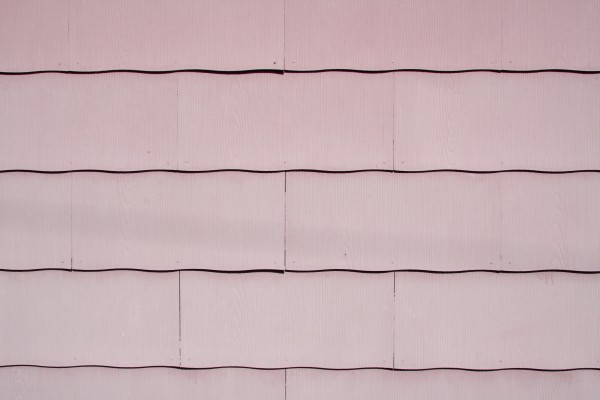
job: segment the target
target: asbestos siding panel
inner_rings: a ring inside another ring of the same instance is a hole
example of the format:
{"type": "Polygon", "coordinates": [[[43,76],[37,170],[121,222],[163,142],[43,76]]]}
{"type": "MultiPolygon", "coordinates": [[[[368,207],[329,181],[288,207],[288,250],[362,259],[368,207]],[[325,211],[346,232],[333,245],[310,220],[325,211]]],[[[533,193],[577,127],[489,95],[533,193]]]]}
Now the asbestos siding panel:
{"type": "MultiPolygon", "coordinates": [[[[501,175],[502,189],[501,198],[502,204],[501,245],[502,264],[503,268],[558,269],[592,271],[600,271],[600,173],[577,173],[568,175],[526,174],[513,174],[501,175]]],[[[600,302],[595,305],[600,308],[600,302]]]]}
{"type": "Polygon", "coordinates": [[[357,400],[367,399],[380,400],[405,399],[422,400],[444,399],[453,400],[561,400],[570,398],[584,400],[596,399],[600,389],[600,371],[539,372],[535,371],[511,371],[475,372],[444,370],[410,372],[373,370],[343,371],[288,370],[286,384],[287,400],[323,400],[334,399],[357,400]]]}
{"type": "Polygon", "coordinates": [[[393,76],[387,74],[379,75],[370,75],[339,73],[322,73],[320,74],[292,74],[284,80],[285,95],[284,100],[283,132],[286,143],[286,168],[306,168],[336,170],[343,170],[376,168],[391,169],[393,160],[393,76]]]}
{"type": "Polygon", "coordinates": [[[554,171],[600,168],[600,82],[599,76],[550,73],[525,75],[481,73],[448,75],[444,74],[406,73],[366,75],[332,72],[317,74],[275,74],[218,75],[188,73],[161,75],[129,74],[73,75],[53,74],[0,77],[0,113],[6,133],[0,139],[0,168],[50,170],[83,169],[131,170],[146,169],[167,169],[198,170],[235,168],[264,170],[299,169],[351,170],[376,168],[406,170],[440,169],[444,168],[476,170],[531,169],[554,171]]]}
{"type": "Polygon", "coordinates": [[[393,0],[288,0],[286,4],[286,70],[306,70],[332,68],[344,68],[362,70],[384,70],[404,68],[418,68],[448,70],[471,68],[501,68],[501,34],[501,21],[499,17],[502,6],[499,2],[468,0],[459,1],[413,0],[401,2],[393,0]]]}
{"type": "Polygon", "coordinates": [[[165,2],[161,0],[72,0],[71,5],[71,69],[80,70],[136,69],[151,70],[205,69],[230,71],[254,69],[283,69],[283,0],[217,0],[205,1],[185,0],[174,2],[165,2]]]}
{"type": "Polygon", "coordinates": [[[600,368],[600,315],[597,310],[600,303],[600,275],[590,275],[548,272],[532,274],[513,275],[476,272],[464,274],[395,273],[395,367],[400,369],[448,366],[462,368],[485,369],[522,367],[546,369],[600,368]]]}
{"type": "Polygon", "coordinates": [[[178,370],[166,368],[123,370],[100,368],[49,369],[22,367],[0,369],[0,392],[9,398],[37,400],[53,400],[76,399],[103,400],[107,399],[122,400],[157,400],[170,399],[193,400],[229,400],[233,399],[284,400],[285,392],[285,371],[259,371],[244,369],[195,370],[178,370]]]}
{"type": "Polygon", "coordinates": [[[600,70],[600,47],[596,45],[600,36],[600,3],[596,0],[578,0],[569,2],[536,0],[500,2],[491,0],[454,0],[441,2],[436,0],[412,0],[400,2],[392,0],[288,0],[286,4],[286,70],[309,70],[331,68],[343,68],[365,70],[381,70],[410,68],[444,70],[479,69],[510,69],[514,70],[555,68],[593,70],[600,70]]]}
{"type": "MultiPolygon", "coordinates": [[[[70,112],[70,133],[73,139],[73,168],[78,169],[88,168],[95,169],[126,170],[145,169],[176,169],[177,104],[176,75],[165,75],[157,79],[155,75],[119,73],[113,74],[66,76],[73,89],[73,108],[70,112]]],[[[55,91],[60,92],[62,88],[58,87],[55,91]]]]}
{"type": "Polygon", "coordinates": [[[70,0],[1,0],[0,5],[0,14],[2,21],[0,25],[0,71],[6,72],[15,71],[27,71],[56,69],[61,70],[69,69],[69,15],[68,11],[70,0]]]}
{"type": "Polygon", "coordinates": [[[156,76],[143,74],[114,73],[116,74],[81,75],[50,74],[0,77],[0,115],[5,133],[0,140],[0,168],[7,169],[63,170],[80,169],[134,170],[138,169],[177,168],[177,77],[173,75],[156,76]]]}
{"type": "Polygon", "coordinates": [[[224,75],[185,73],[158,75],[113,73],[90,75],[49,74],[18,76],[0,76],[0,115],[5,133],[0,139],[0,168],[48,170],[91,169],[119,170],[166,169],[198,170],[239,168],[244,169],[273,170],[292,168],[338,169],[392,168],[393,150],[393,75],[362,75],[338,73],[277,75],[273,74],[224,75]]]}
{"type": "Polygon", "coordinates": [[[80,70],[136,69],[149,70],[207,69],[216,70],[283,69],[283,0],[259,0],[250,2],[243,0],[211,0],[207,1],[183,0],[175,2],[165,2],[161,0],[105,0],[101,1],[73,0],[71,7],[71,69],[80,70]]]}
{"type": "Polygon", "coordinates": [[[159,0],[134,0],[130,1],[110,0],[34,1],[2,0],[0,10],[6,21],[0,29],[0,71],[62,70],[88,71],[122,69],[149,70],[205,69],[218,70],[277,69],[283,68],[283,0],[261,0],[250,2],[242,0],[214,0],[199,2],[188,0],[169,3],[159,0]]]}
{"type": "MultiPolygon", "coordinates": [[[[38,75],[12,76],[0,76],[0,119],[3,123],[0,138],[0,169],[17,169],[62,170],[72,168],[72,137],[70,112],[73,108],[72,81],[74,77],[60,74],[42,74],[38,75]]],[[[8,2],[0,2],[3,6],[8,2]]]]}
{"type": "Polygon", "coordinates": [[[178,150],[179,168],[185,170],[222,169],[236,168],[245,169],[284,169],[284,150],[285,138],[281,131],[282,123],[282,109],[284,101],[282,87],[283,82],[287,77],[271,74],[221,75],[188,73],[178,74],[179,124],[178,150]]]}
{"type": "Polygon", "coordinates": [[[178,277],[177,273],[165,274],[155,274],[119,271],[92,274],[79,272],[55,271],[38,271],[25,273],[8,272],[0,273],[0,341],[2,348],[0,355],[0,365],[25,364],[53,366],[88,365],[135,366],[159,365],[179,365],[178,300],[178,277]]]}
{"type": "Polygon", "coordinates": [[[335,73],[317,74],[289,74],[284,76],[269,74],[254,74],[237,76],[192,74],[179,74],[179,164],[181,169],[202,169],[235,168],[268,170],[299,168],[332,169],[391,168],[393,141],[393,78],[389,75],[360,75],[335,73]],[[335,148],[335,157],[331,156],[335,148]]]}
{"type": "Polygon", "coordinates": [[[264,273],[242,274],[219,274],[195,272],[181,272],[181,327],[182,367],[245,366],[275,368],[298,366],[309,366],[330,368],[391,367],[393,350],[393,274],[320,273],[316,274],[274,274],[264,273]]]}
{"type": "Polygon", "coordinates": [[[585,169],[600,169],[600,78],[596,75],[582,75],[558,73],[528,74],[498,74],[481,72],[465,74],[430,74],[401,72],[395,74],[395,168],[399,170],[456,169],[479,170],[526,169],[553,171],[585,169]]]}
{"type": "Polygon", "coordinates": [[[368,270],[423,269],[432,270],[499,269],[500,179],[498,175],[485,176],[479,175],[447,173],[401,175],[401,174],[369,172],[364,173],[336,175],[303,173],[287,174],[287,237],[286,241],[287,268],[295,270],[336,269],[368,270]]]}
{"type": "Polygon", "coordinates": [[[543,68],[556,68],[586,70],[600,70],[600,0],[576,0],[567,2],[559,0],[509,0],[502,3],[503,39],[503,69],[522,69],[527,70],[543,68]]]}
{"type": "Polygon", "coordinates": [[[73,175],[73,266],[77,269],[135,268],[152,270],[197,269],[228,270],[283,269],[284,229],[284,174],[255,174],[239,172],[226,172],[194,175],[156,172],[147,174],[128,174],[116,175],[97,173],[73,175]]]}
{"type": "Polygon", "coordinates": [[[0,269],[8,269],[71,268],[71,175],[58,175],[51,178],[45,175],[22,173],[0,174],[0,269]]]}
{"type": "Polygon", "coordinates": [[[600,255],[600,176],[593,173],[550,175],[520,173],[485,175],[445,172],[426,174],[399,174],[370,172],[338,175],[306,173],[288,174],[286,200],[286,238],[287,270],[347,269],[376,271],[406,269],[445,271],[481,269],[517,271],[548,269],[567,269],[597,272],[600,255]]]}

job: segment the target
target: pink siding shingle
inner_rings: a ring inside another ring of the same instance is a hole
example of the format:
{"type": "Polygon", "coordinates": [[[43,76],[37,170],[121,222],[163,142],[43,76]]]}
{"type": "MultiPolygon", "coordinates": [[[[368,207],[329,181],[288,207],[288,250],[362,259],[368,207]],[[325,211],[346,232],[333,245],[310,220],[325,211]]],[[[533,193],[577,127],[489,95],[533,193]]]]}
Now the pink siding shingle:
{"type": "Polygon", "coordinates": [[[193,269],[229,270],[264,269],[283,269],[284,211],[284,174],[254,174],[239,172],[224,172],[209,174],[180,174],[156,172],[145,174],[122,174],[116,175],[95,173],[73,175],[73,267],[78,269],[130,268],[156,270],[193,269]]]}
{"type": "Polygon", "coordinates": [[[70,76],[54,74],[43,74],[41,75],[11,76],[0,76],[0,119],[2,123],[2,133],[0,137],[0,169],[17,169],[60,170],[72,168],[72,135],[69,111],[73,109],[73,96],[70,76]]]}
{"type": "Polygon", "coordinates": [[[600,95],[599,76],[551,73],[526,75],[481,73],[451,75],[445,74],[405,73],[365,75],[331,72],[319,74],[270,74],[220,75],[189,73],[154,75],[121,73],[92,75],[72,75],[53,74],[0,77],[0,113],[6,132],[0,139],[0,169],[66,170],[87,168],[112,170],[167,169],[198,170],[238,168],[257,170],[302,169],[348,170],[377,168],[405,170],[420,170],[449,168],[475,170],[528,169],[555,171],[600,168],[600,95]]]}
{"type": "Polygon", "coordinates": [[[243,366],[274,368],[297,366],[313,366],[331,368],[392,367],[393,327],[393,274],[324,273],[314,274],[275,274],[263,273],[241,274],[221,274],[194,272],[181,272],[181,323],[182,367],[243,366]]]}
{"type": "Polygon", "coordinates": [[[393,121],[393,75],[372,75],[329,73],[322,74],[292,74],[284,79],[284,95],[283,132],[286,142],[284,168],[305,168],[335,170],[343,170],[377,168],[392,169],[393,121]]]}
{"type": "Polygon", "coordinates": [[[416,68],[449,70],[471,68],[501,68],[500,50],[501,46],[500,19],[501,4],[493,1],[458,1],[412,0],[400,2],[392,0],[307,0],[287,0],[286,5],[286,70],[307,70],[331,68],[343,68],[363,70],[385,70],[403,68],[416,68]]]}
{"type": "Polygon", "coordinates": [[[155,274],[120,271],[93,273],[58,271],[39,271],[23,273],[0,273],[0,342],[2,346],[0,353],[0,365],[26,364],[51,366],[102,365],[122,366],[179,365],[178,298],[178,273],[155,274]]]}
{"type": "Polygon", "coordinates": [[[0,393],[9,398],[35,400],[60,400],[77,399],[100,400],[159,400],[170,399],[193,400],[225,400],[238,399],[261,400],[283,400],[285,389],[284,371],[259,371],[243,369],[193,370],[177,370],[166,368],[157,368],[120,370],[104,368],[47,369],[22,367],[0,368],[0,393]]]}
{"type": "Polygon", "coordinates": [[[310,70],[342,68],[365,70],[413,69],[448,70],[479,69],[499,69],[522,70],[557,68],[579,70],[600,70],[600,48],[597,44],[600,33],[600,3],[595,0],[580,0],[568,2],[538,0],[499,2],[491,0],[454,0],[441,2],[434,0],[410,0],[401,2],[392,0],[288,0],[286,4],[286,21],[285,54],[286,70],[310,70]]]}
{"type": "Polygon", "coordinates": [[[600,0],[446,0],[183,0],[172,3],[159,0],[0,0],[0,398],[229,399],[523,399],[596,398],[600,388],[600,19],[600,0]]]}
{"type": "Polygon", "coordinates": [[[600,247],[600,175],[593,173],[554,175],[519,173],[485,175],[448,172],[424,174],[373,173],[351,174],[288,173],[286,200],[286,233],[287,268],[293,270],[348,269],[376,271],[406,269],[449,271],[481,269],[492,270],[525,271],[544,269],[568,269],[597,272],[600,247]]]}
{"type": "Polygon", "coordinates": [[[597,308],[600,303],[600,275],[591,275],[550,272],[514,275],[477,272],[462,274],[398,273],[395,278],[395,367],[401,369],[447,367],[482,369],[511,368],[565,369],[574,368],[600,368],[600,342],[597,335],[600,330],[600,315],[597,308]]]}
{"type": "Polygon", "coordinates": [[[578,173],[566,175],[502,175],[501,183],[502,219],[501,250],[503,267],[539,269],[563,269],[593,271],[600,271],[600,173],[578,173]]]}
{"type": "Polygon", "coordinates": [[[383,400],[405,399],[420,400],[444,399],[451,400],[560,400],[569,398],[583,400],[595,400],[600,390],[600,371],[539,372],[535,371],[512,371],[478,372],[443,370],[411,372],[371,370],[347,371],[298,370],[287,370],[286,400],[326,400],[333,399],[356,400],[362,399],[383,400]]]}
{"type": "Polygon", "coordinates": [[[170,3],[159,0],[105,0],[101,1],[73,0],[71,7],[71,68],[77,70],[137,69],[150,70],[205,69],[230,71],[256,69],[281,69],[283,65],[283,0],[258,0],[250,2],[243,0],[210,0],[206,1],[182,0],[170,3]]]}
{"type": "Polygon", "coordinates": [[[579,75],[559,73],[529,74],[496,74],[492,73],[446,74],[401,73],[395,73],[395,168],[399,170],[456,169],[479,170],[528,169],[558,171],[584,169],[600,169],[600,80],[599,75],[579,75]]]}
{"type": "Polygon", "coordinates": [[[45,175],[21,173],[0,174],[0,269],[14,270],[48,268],[71,269],[71,175],[57,175],[50,178],[45,175]]]}
{"type": "Polygon", "coordinates": [[[255,74],[236,76],[218,76],[198,74],[179,74],[179,168],[189,170],[231,168],[270,170],[304,168],[335,170],[392,167],[393,119],[393,77],[389,75],[353,75],[338,73],[318,74],[289,74],[284,76],[269,74],[255,74]]]}
{"type": "MultiPolygon", "coordinates": [[[[72,137],[72,168],[77,169],[83,168],[121,170],[151,169],[156,168],[175,169],[177,165],[177,103],[176,76],[164,75],[157,79],[154,75],[118,73],[96,75],[92,78],[88,75],[67,76],[64,82],[72,85],[73,97],[73,108],[69,111],[70,133],[72,137]]],[[[62,88],[56,88],[59,93],[62,88]]]]}
{"type": "Polygon", "coordinates": [[[502,2],[503,44],[502,52],[504,69],[523,69],[556,68],[584,70],[600,70],[600,48],[599,44],[600,30],[600,0],[575,0],[567,2],[559,0],[510,0],[502,2]]]}
{"type": "Polygon", "coordinates": [[[116,74],[78,75],[50,74],[0,77],[0,114],[5,132],[0,139],[0,169],[64,170],[81,169],[133,170],[160,168],[177,169],[177,77],[173,75],[162,75],[158,77],[142,74],[114,73],[116,74]]]}
{"type": "Polygon", "coordinates": [[[0,15],[4,16],[0,29],[0,71],[70,70],[89,71],[122,69],[149,70],[205,69],[220,70],[281,69],[283,65],[283,0],[260,0],[249,2],[242,0],[213,0],[201,2],[186,0],[169,3],[159,0],[79,0],[39,1],[3,0],[0,4],[0,15]]]}
{"type": "Polygon", "coordinates": [[[281,131],[283,94],[281,86],[285,78],[270,74],[222,75],[183,73],[178,75],[178,150],[179,168],[185,170],[217,169],[224,168],[259,169],[282,169],[284,158],[283,152],[285,139],[281,131]]]}
{"type": "Polygon", "coordinates": [[[71,0],[1,0],[0,5],[0,71],[6,72],[19,71],[50,70],[69,70],[69,5],[71,0]]]}

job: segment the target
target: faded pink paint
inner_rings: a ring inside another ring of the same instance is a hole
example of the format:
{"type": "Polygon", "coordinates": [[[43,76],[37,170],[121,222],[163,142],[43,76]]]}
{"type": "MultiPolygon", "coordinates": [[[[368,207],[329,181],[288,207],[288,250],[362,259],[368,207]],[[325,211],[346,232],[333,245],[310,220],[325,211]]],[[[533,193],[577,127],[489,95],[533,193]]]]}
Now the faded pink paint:
{"type": "Polygon", "coordinates": [[[479,269],[518,271],[546,269],[598,270],[600,257],[600,176],[594,173],[580,173],[569,175],[550,175],[522,173],[483,175],[448,172],[424,174],[395,174],[374,172],[342,175],[306,173],[288,173],[286,198],[287,268],[293,270],[350,269],[375,271],[382,270],[413,269],[444,271],[479,269]]]}
{"type": "Polygon", "coordinates": [[[490,170],[522,168],[544,170],[593,169],[600,167],[600,116],[600,79],[597,75],[547,74],[522,75],[483,73],[448,75],[405,73],[368,75],[334,72],[318,74],[286,74],[215,75],[191,73],[160,75],[129,74],[0,76],[0,118],[6,131],[0,138],[0,169],[23,168],[46,170],[93,168],[97,169],[126,170],[161,168],[187,170],[233,168],[272,170],[291,168],[309,168],[333,170],[376,168],[411,170],[448,168],[490,170]]]}
{"type": "Polygon", "coordinates": [[[447,70],[470,68],[501,68],[501,37],[500,33],[502,3],[497,1],[465,0],[460,1],[416,0],[400,1],[392,0],[286,0],[286,70],[307,70],[329,68],[345,68],[363,70],[383,70],[403,68],[417,68],[447,70]]]}
{"type": "Polygon", "coordinates": [[[276,368],[299,366],[310,366],[331,368],[392,367],[393,329],[393,274],[362,274],[334,272],[314,274],[273,274],[265,273],[241,274],[222,274],[191,272],[181,272],[181,333],[182,367],[241,366],[276,368]]]}
{"type": "Polygon", "coordinates": [[[423,400],[445,399],[450,400],[562,400],[567,399],[594,400],[600,392],[600,371],[541,372],[531,371],[512,371],[478,372],[443,370],[411,372],[371,370],[344,371],[302,370],[288,370],[286,382],[287,400],[328,400],[332,399],[359,400],[369,399],[376,400],[396,400],[400,399],[423,400]]]}
{"type": "Polygon", "coordinates": [[[69,70],[69,5],[72,0],[1,0],[0,5],[0,71],[6,72],[19,71],[52,70],[69,70]]]}
{"type": "Polygon", "coordinates": [[[412,68],[443,70],[482,69],[511,69],[515,70],[557,68],[591,70],[600,70],[600,47],[597,42],[600,35],[600,3],[596,0],[578,0],[567,2],[556,0],[512,0],[505,2],[490,0],[409,0],[405,1],[383,0],[287,0],[286,5],[285,69],[308,70],[334,68],[377,70],[412,68]]]}
{"type": "Polygon", "coordinates": [[[267,170],[297,168],[331,169],[392,168],[393,78],[388,75],[351,75],[339,73],[309,75],[290,74],[285,76],[258,74],[235,76],[220,76],[196,74],[179,74],[179,168],[191,170],[226,168],[238,168],[267,170]]]}
{"type": "Polygon", "coordinates": [[[395,129],[395,168],[401,170],[421,170],[445,168],[475,170],[532,169],[548,171],[558,171],[584,169],[600,169],[600,80],[599,75],[580,75],[559,73],[521,74],[472,73],[466,74],[431,74],[395,72],[395,129]]]}
{"type": "Polygon", "coordinates": [[[293,74],[284,80],[284,93],[283,132],[285,143],[285,168],[309,168],[335,170],[343,170],[376,168],[391,169],[393,154],[393,77],[389,75],[367,75],[339,73],[324,73],[326,74],[300,75],[293,74]]]}
{"type": "Polygon", "coordinates": [[[169,3],[159,0],[61,0],[57,1],[3,0],[0,4],[0,14],[3,22],[0,26],[0,71],[63,70],[89,71],[119,69],[158,70],[197,69],[230,70],[261,69],[281,69],[283,65],[283,2],[270,0],[245,1],[241,0],[180,1],[169,3]]]}
{"type": "Polygon", "coordinates": [[[0,368],[0,393],[9,398],[35,400],[61,400],[76,399],[99,400],[161,400],[168,399],[191,400],[232,400],[237,399],[260,400],[283,400],[285,392],[285,371],[259,371],[244,369],[192,370],[180,370],[160,368],[121,370],[101,368],[45,369],[22,367],[15,368],[0,368]]]}
{"type": "Polygon", "coordinates": [[[5,132],[0,139],[0,168],[9,169],[14,168],[46,170],[93,169],[128,170],[163,168],[177,169],[177,77],[173,75],[156,76],[141,74],[116,73],[95,75],[74,75],[52,74],[0,77],[0,114],[5,132]]]}
{"type": "Polygon", "coordinates": [[[392,168],[393,77],[389,75],[351,75],[340,73],[283,76],[273,74],[219,75],[188,73],[161,75],[115,73],[96,75],[74,75],[52,74],[20,76],[0,76],[0,117],[7,133],[0,137],[0,169],[22,168],[48,170],[85,169],[132,170],[161,168],[191,170],[228,168],[261,169],[309,168],[330,169],[392,168]]]}
{"type": "Polygon", "coordinates": [[[113,175],[98,173],[73,175],[73,267],[77,269],[133,268],[153,270],[196,269],[228,270],[265,269],[283,269],[284,225],[284,174],[261,175],[238,172],[228,172],[194,175],[156,172],[158,173],[113,175]]]}
{"type": "Polygon", "coordinates": [[[598,308],[600,301],[600,275],[588,275],[548,272],[532,274],[514,275],[479,272],[464,274],[448,274],[402,273],[395,273],[395,367],[399,369],[449,367],[480,369],[519,368],[559,369],[600,367],[600,342],[598,338],[600,319],[598,308]]]}
{"type": "Polygon", "coordinates": [[[155,274],[121,271],[114,271],[94,274],[78,272],[56,271],[38,271],[25,273],[0,273],[0,365],[25,364],[53,366],[96,365],[128,366],[169,365],[179,365],[178,286],[178,273],[155,274]]]}
{"type": "Polygon", "coordinates": [[[58,175],[51,178],[45,175],[22,173],[12,173],[8,174],[0,174],[0,269],[16,270],[46,268],[71,268],[71,177],[67,175],[58,175]]]}

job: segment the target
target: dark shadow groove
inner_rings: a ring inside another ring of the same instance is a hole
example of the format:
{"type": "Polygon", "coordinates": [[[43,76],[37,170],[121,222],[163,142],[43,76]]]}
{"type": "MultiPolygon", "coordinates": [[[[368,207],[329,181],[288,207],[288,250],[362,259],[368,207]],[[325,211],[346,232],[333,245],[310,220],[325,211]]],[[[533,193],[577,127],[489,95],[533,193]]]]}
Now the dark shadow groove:
{"type": "Polygon", "coordinates": [[[413,72],[437,74],[456,74],[480,72],[492,73],[523,74],[528,74],[547,73],[551,72],[558,73],[583,74],[600,74],[600,70],[581,70],[554,68],[523,70],[497,69],[475,68],[471,69],[449,70],[424,69],[418,68],[405,68],[381,70],[364,70],[348,68],[326,68],[324,69],[298,70],[290,70],[286,69],[284,73],[312,73],[335,72],[357,73],[366,74],[380,74],[400,72],[413,72]]]}
{"type": "Polygon", "coordinates": [[[117,366],[88,364],[82,365],[60,366],[52,366],[28,364],[12,364],[10,365],[0,365],[0,368],[15,368],[24,367],[50,369],[66,369],[89,368],[101,368],[127,370],[154,369],[158,368],[184,370],[195,370],[199,371],[225,369],[242,369],[266,371],[292,370],[299,369],[313,370],[334,371],[346,371],[375,370],[401,372],[417,372],[446,370],[472,372],[489,372],[512,371],[558,372],[585,371],[600,371],[600,368],[592,367],[583,367],[559,369],[550,369],[519,367],[515,367],[488,369],[477,369],[454,367],[445,367],[423,368],[406,369],[379,367],[339,368],[313,367],[305,366],[277,367],[278,368],[239,366],[235,365],[229,366],[207,367],[183,367],[168,365],[130,366],[117,366]]]}
{"type": "Polygon", "coordinates": [[[280,69],[260,69],[238,70],[221,70],[199,69],[195,69],[156,70],[121,69],[81,71],[69,70],[42,70],[22,71],[12,72],[0,71],[0,75],[16,76],[23,75],[52,74],[83,75],[93,75],[100,74],[121,73],[144,74],[157,75],[183,73],[187,72],[223,75],[234,75],[257,74],[274,74],[281,75],[285,72],[280,69]]]}
{"type": "Polygon", "coordinates": [[[403,273],[415,273],[438,274],[457,274],[480,273],[507,274],[529,274],[554,272],[559,273],[584,274],[600,274],[600,270],[585,271],[579,270],[557,269],[516,270],[481,269],[470,269],[460,270],[442,271],[419,269],[399,269],[379,270],[373,271],[369,270],[349,269],[325,269],[299,270],[287,269],[285,273],[309,273],[332,272],[349,272],[367,274],[403,273]]]}
{"type": "Polygon", "coordinates": [[[524,173],[547,174],[553,174],[557,175],[564,174],[589,173],[600,173],[600,169],[555,170],[521,169],[481,170],[453,169],[402,170],[382,169],[363,169],[341,170],[307,169],[301,168],[295,169],[261,170],[233,168],[229,169],[186,170],[172,169],[152,169],[130,170],[85,169],[53,170],[17,169],[10,169],[0,170],[0,174],[5,173],[25,173],[48,174],[89,173],[124,174],[136,174],[158,172],[189,174],[197,174],[227,172],[237,172],[263,174],[290,173],[298,172],[332,174],[346,174],[372,172],[404,174],[421,174],[446,172],[476,174],[524,173]]]}
{"type": "Polygon", "coordinates": [[[398,269],[376,270],[344,269],[342,268],[301,270],[293,269],[254,269],[232,270],[196,268],[182,269],[153,269],[131,268],[102,268],[96,269],[44,268],[22,269],[11,269],[1,268],[0,272],[17,273],[27,273],[45,271],[57,271],[72,272],[95,273],[119,271],[128,271],[150,273],[169,273],[192,272],[206,272],[224,274],[238,274],[269,273],[280,274],[291,273],[300,274],[307,273],[340,272],[364,274],[416,273],[437,274],[457,274],[480,273],[506,274],[563,273],[589,275],[600,274],[600,270],[545,269],[525,270],[474,269],[443,271],[419,269],[398,269]]]}
{"type": "Polygon", "coordinates": [[[400,72],[414,72],[438,74],[455,74],[479,72],[519,74],[530,74],[554,72],[558,73],[581,74],[600,74],[600,70],[583,70],[556,68],[551,68],[524,70],[496,69],[477,68],[454,70],[442,70],[419,68],[407,68],[372,70],[367,70],[347,68],[331,68],[300,70],[296,69],[259,69],[237,70],[219,70],[188,68],[187,69],[157,70],[123,69],[91,70],[49,70],[11,71],[0,71],[0,75],[28,75],[57,73],[60,74],[70,74],[85,75],[117,73],[154,74],[158,75],[188,72],[225,75],[262,74],[275,74],[282,75],[286,73],[316,73],[335,72],[369,74],[382,74],[400,72]]]}
{"type": "Polygon", "coordinates": [[[132,268],[116,268],[82,269],[72,268],[74,269],[66,268],[36,268],[34,269],[23,269],[19,270],[15,269],[0,269],[0,272],[13,272],[17,273],[22,272],[57,271],[90,273],[101,272],[124,271],[128,271],[150,273],[177,273],[189,271],[192,272],[209,272],[227,274],[238,274],[261,273],[269,273],[284,274],[284,269],[255,269],[233,270],[207,269],[194,268],[184,269],[154,269],[132,268]]]}

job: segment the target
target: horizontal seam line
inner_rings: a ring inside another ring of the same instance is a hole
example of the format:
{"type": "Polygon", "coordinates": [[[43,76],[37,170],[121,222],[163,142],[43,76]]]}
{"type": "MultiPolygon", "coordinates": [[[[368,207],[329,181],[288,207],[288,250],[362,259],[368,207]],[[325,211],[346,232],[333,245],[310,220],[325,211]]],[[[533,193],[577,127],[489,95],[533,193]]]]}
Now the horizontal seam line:
{"type": "Polygon", "coordinates": [[[376,370],[398,372],[417,372],[447,370],[471,372],[489,372],[514,371],[560,372],[579,371],[600,371],[600,368],[592,367],[583,367],[559,369],[551,369],[520,367],[514,367],[486,369],[481,369],[454,367],[411,368],[405,369],[400,368],[374,367],[342,368],[313,367],[305,366],[279,367],[259,367],[239,366],[235,365],[229,366],[205,367],[185,367],[165,365],[131,366],[116,366],[91,364],[64,366],[53,366],[29,364],[13,364],[9,365],[0,365],[0,368],[21,368],[26,367],[48,369],[65,369],[88,368],[100,368],[129,370],[161,368],[167,369],[190,370],[196,370],[201,371],[206,370],[229,369],[246,369],[251,370],[274,371],[294,369],[320,370],[327,371],[346,371],[369,370],[376,370]]]}
{"type": "Polygon", "coordinates": [[[58,271],[73,272],[94,273],[118,271],[127,271],[153,273],[197,272],[206,272],[228,274],[274,273],[279,274],[291,273],[300,274],[304,273],[345,272],[368,274],[404,273],[451,274],[484,273],[503,274],[529,274],[553,272],[558,273],[583,274],[600,274],[600,270],[549,269],[517,270],[485,269],[475,269],[453,270],[448,271],[421,269],[411,269],[407,268],[403,269],[367,270],[340,268],[300,270],[298,269],[254,269],[232,270],[201,268],[175,269],[154,269],[132,268],[99,268],[95,269],[45,268],[13,269],[5,268],[0,268],[0,272],[28,273],[44,271],[58,271]]]}
{"type": "Polygon", "coordinates": [[[275,74],[282,75],[286,73],[313,73],[336,72],[368,74],[382,74],[400,72],[414,72],[438,74],[454,74],[480,72],[517,74],[556,73],[583,74],[600,74],[600,70],[583,70],[563,68],[551,68],[529,69],[520,70],[479,68],[448,70],[444,70],[421,68],[404,68],[371,70],[365,69],[341,68],[301,69],[254,69],[232,70],[221,70],[194,68],[187,68],[183,69],[159,70],[127,69],[82,70],[56,70],[52,69],[44,70],[12,71],[0,71],[0,75],[23,75],[46,74],[52,73],[63,74],[91,75],[96,74],[119,73],[154,74],[166,74],[190,72],[197,73],[231,75],[254,74],[275,74]]]}
{"type": "Polygon", "coordinates": [[[197,174],[227,172],[235,172],[265,174],[304,172],[309,173],[338,174],[346,174],[374,172],[401,174],[419,174],[449,172],[473,174],[527,173],[544,174],[555,174],[600,173],[600,169],[553,170],[523,169],[479,170],[459,169],[437,169],[415,170],[370,169],[333,170],[321,169],[281,169],[271,170],[249,169],[226,168],[223,169],[183,170],[177,169],[151,169],[129,170],[91,169],[46,170],[28,169],[8,169],[0,170],[0,174],[5,173],[26,173],[49,174],[88,173],[127,174],[135,174],[156,172],[190,174],[197,174]]]}

